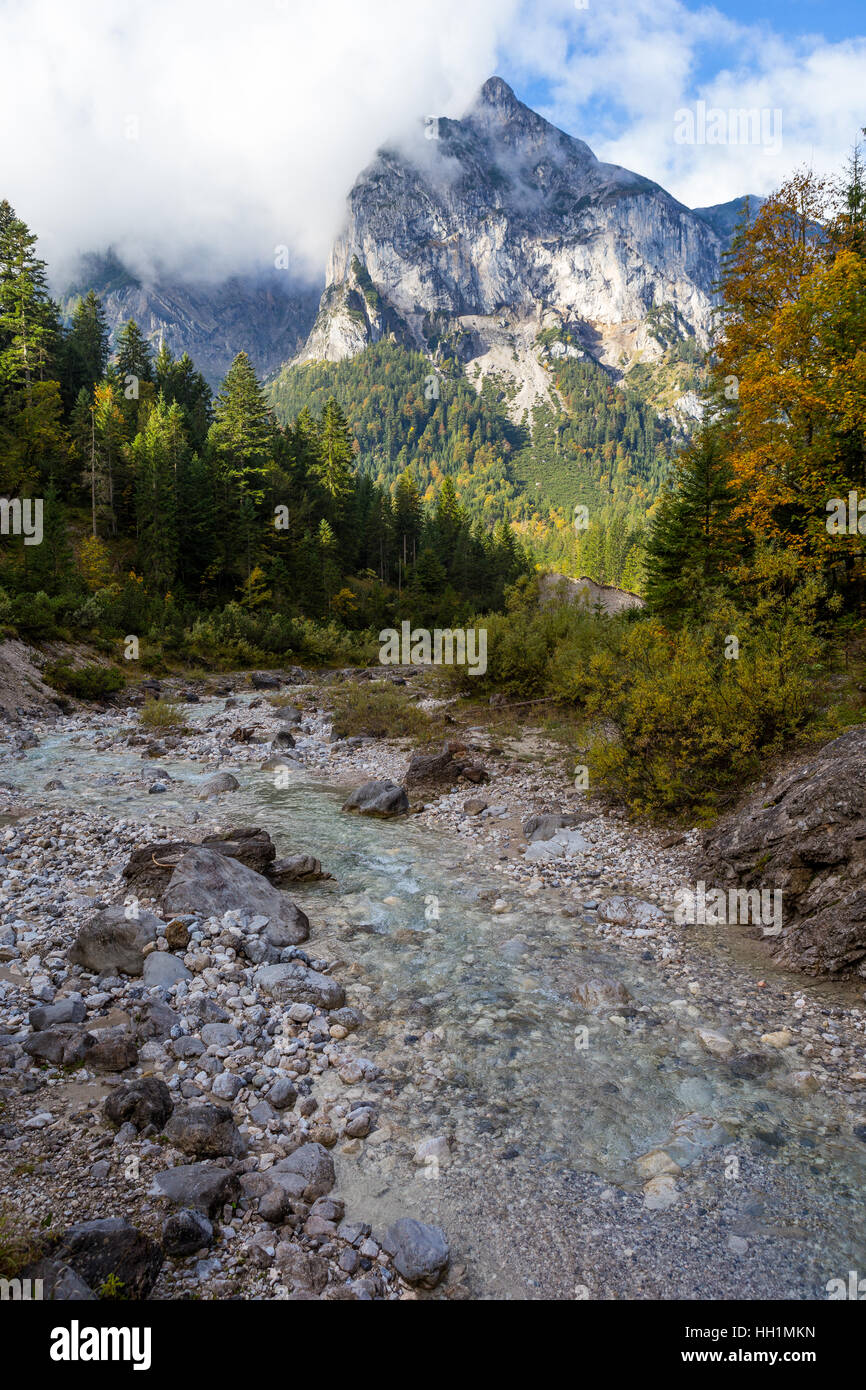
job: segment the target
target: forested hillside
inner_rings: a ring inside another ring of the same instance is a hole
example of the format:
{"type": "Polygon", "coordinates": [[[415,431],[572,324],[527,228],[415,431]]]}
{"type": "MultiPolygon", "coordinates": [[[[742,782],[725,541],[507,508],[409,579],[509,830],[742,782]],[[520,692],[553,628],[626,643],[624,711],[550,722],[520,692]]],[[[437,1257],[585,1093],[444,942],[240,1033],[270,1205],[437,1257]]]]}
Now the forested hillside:
{"type": "Polygon", "coordinates": [[[452,476],[459,500],[470,515],[486,522],[508,520],[535,555],[571,573],[586,573],[596,580],[641,587],[641,534],[675,447],[673,430],[635,390],[619,388],[610,373],[589,358],[578,361],[549,358],[550,403],[538,403],[532,418],[513,425],[508,412],[510,385],[487,376],[478,391],[452,358],[434,366],[427,357],[385,340],[340,363],[306,364],[284,368],[268,391],[279,418],[291,422],[303,408],[318,410],[333,395],[345,413],[358,439],[360,469],[384,486],[407,470],[426,502],[435,499],[444,477],[452,476]]]}
{"type": "Polygon", "coordinates": [[[164,345],[155,356],[134,320],[127,322],[110,352],[103,306],[93,291],[77,301],[67,324],[48,293],[46,268],[36,251],[36,237],[5,201],[0,212],[0,487],[7,498],[43,501],[42,543],[27,545],[23,536],[5,536],[0,557],[0,620],[7,630],[36,635],[83,633],[119,656],[124,635],[139,634],[154,662],[170,651],[184,657],[252,661],[267,653],[325,656],[367,655],[366,641],[353,636],[401,617],[448,621],[503,604],[504,590],[529,564],[512,531],[500,521],[474,516],[461,506],[450,475],[424,502],[408,473],[377,481],[357,468],[359,445],[338,403],[330,397],[286,426],[277,425],[247,356],[239,353],[215,396],[186,353],[175,361],[164,345]]]}

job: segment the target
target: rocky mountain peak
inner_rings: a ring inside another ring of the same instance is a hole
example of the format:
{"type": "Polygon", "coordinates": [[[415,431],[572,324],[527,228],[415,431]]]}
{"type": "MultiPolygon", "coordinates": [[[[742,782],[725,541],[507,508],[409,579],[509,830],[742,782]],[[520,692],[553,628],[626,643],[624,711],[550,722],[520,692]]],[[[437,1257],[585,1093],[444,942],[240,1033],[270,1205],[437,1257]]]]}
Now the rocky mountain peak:
{"type": "Polygon", "coordinates": [[[528,409],[549,390],[542,359],[560,348],[575,356],[588,355],[618,372],[635,361],[659,356],[664,350],[652,328],[659,314],[677,326],[677,333],[707,345],[724,237],[713,224],[711,208],[696,215],[652,181],[626,169],[599,161],[586,143],[560,130],[521,102],[503,79],[491,76],[461,120],[430,120],[424,158],[393,149],[381,151],[356,181],[349,195],[345,229],[333,245],[320,312],[300,360],[337,360],[352,356],[385,333],[434,357],[440,352],[464,362],[478,381],[490,371],[517,382],[514,411],[528,409]]]}

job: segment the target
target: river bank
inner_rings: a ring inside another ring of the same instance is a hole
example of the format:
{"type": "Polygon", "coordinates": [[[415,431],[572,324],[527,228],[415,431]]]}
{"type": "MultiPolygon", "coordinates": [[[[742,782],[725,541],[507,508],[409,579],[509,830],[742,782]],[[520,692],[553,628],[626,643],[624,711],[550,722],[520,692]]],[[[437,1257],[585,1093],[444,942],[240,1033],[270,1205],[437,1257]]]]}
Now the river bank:
{"type": "MultiPolygon", "coordinates": [[[[288,890],[312,924],[304,953],[345,989],[349,1031],[322,1009],[289,1021],[288,1058],[271,1045],[289,1010],[264,998],[228,924],[189,917],[188,928],[213,932],[181,949],[160,936],[155,945],[191,973],[159,996],[178,1015],[177,1035],[139,1046],[138,1070],[160,1077],[181,1100],[197,1103],[236,1089],[218,1078],[228,1072],[242,1081],[229,1103],[249,1153],[219,1160],[242,1182],[239,1206],[226,1203],[205,1252],[163,1262],[155,1297],[417,1296],[381,1244],[394,1220],[407,1216],[444,1227],[451,1245],[451,1266],[433,1297],[822,1297],[826,1282],[866,1258],[860,1194],[866,1170],[866,1056],[862,991],[779,972],[749,933],[676,926],[671,909],[677,889],[694,880],[697,836],[638,830],[613,813],[596,812],[569,783],[560,756],[532,731],[508,740],[492,729],[461,730],[490,780],[456,787],[408,817],[379,823],[340,812],[344,791],[372,777],[402,779],[412,746],[390,740],[332,743],[319,689],[298,686],[292,723],[261,694],[231,695],[189,706],[190,735],[158,737],[140,728],[136,709],[30,724],[36,745],[0,749],[3,958],[0,968],[0,1019],[10,1051],[21,1047],[30,1008],[80,993],[90,1031],[125,1030],[151,995],[139,981],[70,972],[65,951],[96,908],[129,898],[120,871],[135,847],[255,824],[271,833],[279,854],[311,854],[335,877],[288,890]],[[321,1143],[337,1177],[331,1208],[268,1211],[266,1173],[307,1143],[321,1143]],[[562,855],[523,834],[526,820],[548,814],[582,817],[562,855]],[[192,994],[214,999],[237,1034],[210,1044],[185,1004],[192,994]],[[203,775],[228,771],[240,785],[214,800],[198,800],[203,775]],[[268,1104],[276,1076],[299,1092],[292,1109],[268,1104]],[[295,747],[271,746],[290,727],[295,747]],[[232,740],[238,726],[262,743],[232,740]]],[[[119,1076],[19,1064],[0,1074],[6,1096],[1,1141],[14,1171],[0,1192],[37,1223],[122,1214],[158,1239],[166,1208],[152,1191],[157,1172],[188,1155],[154,1135],[121,1138],[94,1120],[119,1076]]]]}

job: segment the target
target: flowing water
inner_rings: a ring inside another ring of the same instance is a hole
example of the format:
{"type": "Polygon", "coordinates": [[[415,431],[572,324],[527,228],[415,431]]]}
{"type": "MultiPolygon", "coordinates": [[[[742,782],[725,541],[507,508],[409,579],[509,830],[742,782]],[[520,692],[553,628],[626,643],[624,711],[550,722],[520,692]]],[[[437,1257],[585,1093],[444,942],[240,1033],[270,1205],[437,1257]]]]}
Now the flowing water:
{"type": "MultiPolygon", "coordinates": [[[[312,919],[310,953],[330,958],[368,1022],[352,1040],[358,1053],[380,1064],[379,1131],[354,1156],[337,1153],[339,1187],[351,1214],[380,1223],[407,1212],[445,1225],[474,1297],[825,1297],[826,1280],[866,1268],[866,1146],[829,1100],[786,1093],[780,1081],[790,1064],[747,1080],[699,1046],[694,1029],[719,1022],[698,1000],[679,998],[652,962],[600,941],[595,928],[507,885],[508,912],[491,910],[504,885],[471,847],[408,819],[382,822],[341,814],[342,791],[296,764],[288,788],[248,764],[234,769],[242,789],[205,808],[193,799],[202,765],[176,759],[145,765],[134,750],[97,753],[61,732],[4,769],[4,778],[26,789],[35,803],[102,810],[113,816],[187,825],[196,810],[227,825],[260,824],[272,834],[280,853],[312,852],[335,877],[333,884],[300,885],[293,895],[312,919]],[[635,1159],[660,1145],[683,1168],[678,1204],[661,1211],[647,1209],[635,1159]],[[571,1000],[575,984],[586,977],[620,982],[632,998],[592,1014],[571,1000]],[[414,1146],[437,1135],[451,1135],[452,1151],[415,1164],[414,1146]],[[158,801],[145,790],[163,768],[173,779],[158,801]],[[43,790],[54,776],[63,779],[65,791],[43,790]]],[[[730,964],[732,997],[751,987],[746,965],[730,964]]],[[[325,1073],[319,1095],[344,1089],[325,1073]]],[[[207,721],[207,705],[189,711],[195,721],[207,721]]]]}

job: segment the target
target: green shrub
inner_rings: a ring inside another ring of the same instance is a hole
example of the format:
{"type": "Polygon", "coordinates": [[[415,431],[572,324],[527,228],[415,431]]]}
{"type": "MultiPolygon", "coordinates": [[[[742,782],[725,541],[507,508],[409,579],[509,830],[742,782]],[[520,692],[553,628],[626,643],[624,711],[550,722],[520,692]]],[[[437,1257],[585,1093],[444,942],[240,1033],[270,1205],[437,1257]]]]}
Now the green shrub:
{"type": "Polygon", "coordinates": [[[180,705],[164,699],[156,699],[147,697],[139,715],[139,721],[144,727],[154,729],[165,729],[182,727],[185,721],[184,712],[180,705]]]}
{"type": "Polygon", "coordinates": [[[402,689],[388,683],[382,684],[363,682],[343,685],[334,689],[328,701],[333,718],[333,732],[338,737],[365,735],[376,737],[409,737],[425,740],[433,736],[439,727],[438,721],[419,708],[402,689]]]}
{"type": "Polygon", "coordinates": [[[117,668],[98,665],[86,665],[75,669],[67,663],[57,662],[45,666],[43,676],[47,683],[60,692],[82,700],[99,700],[116,691],[124,685],[123,675],[117,668]]]}

